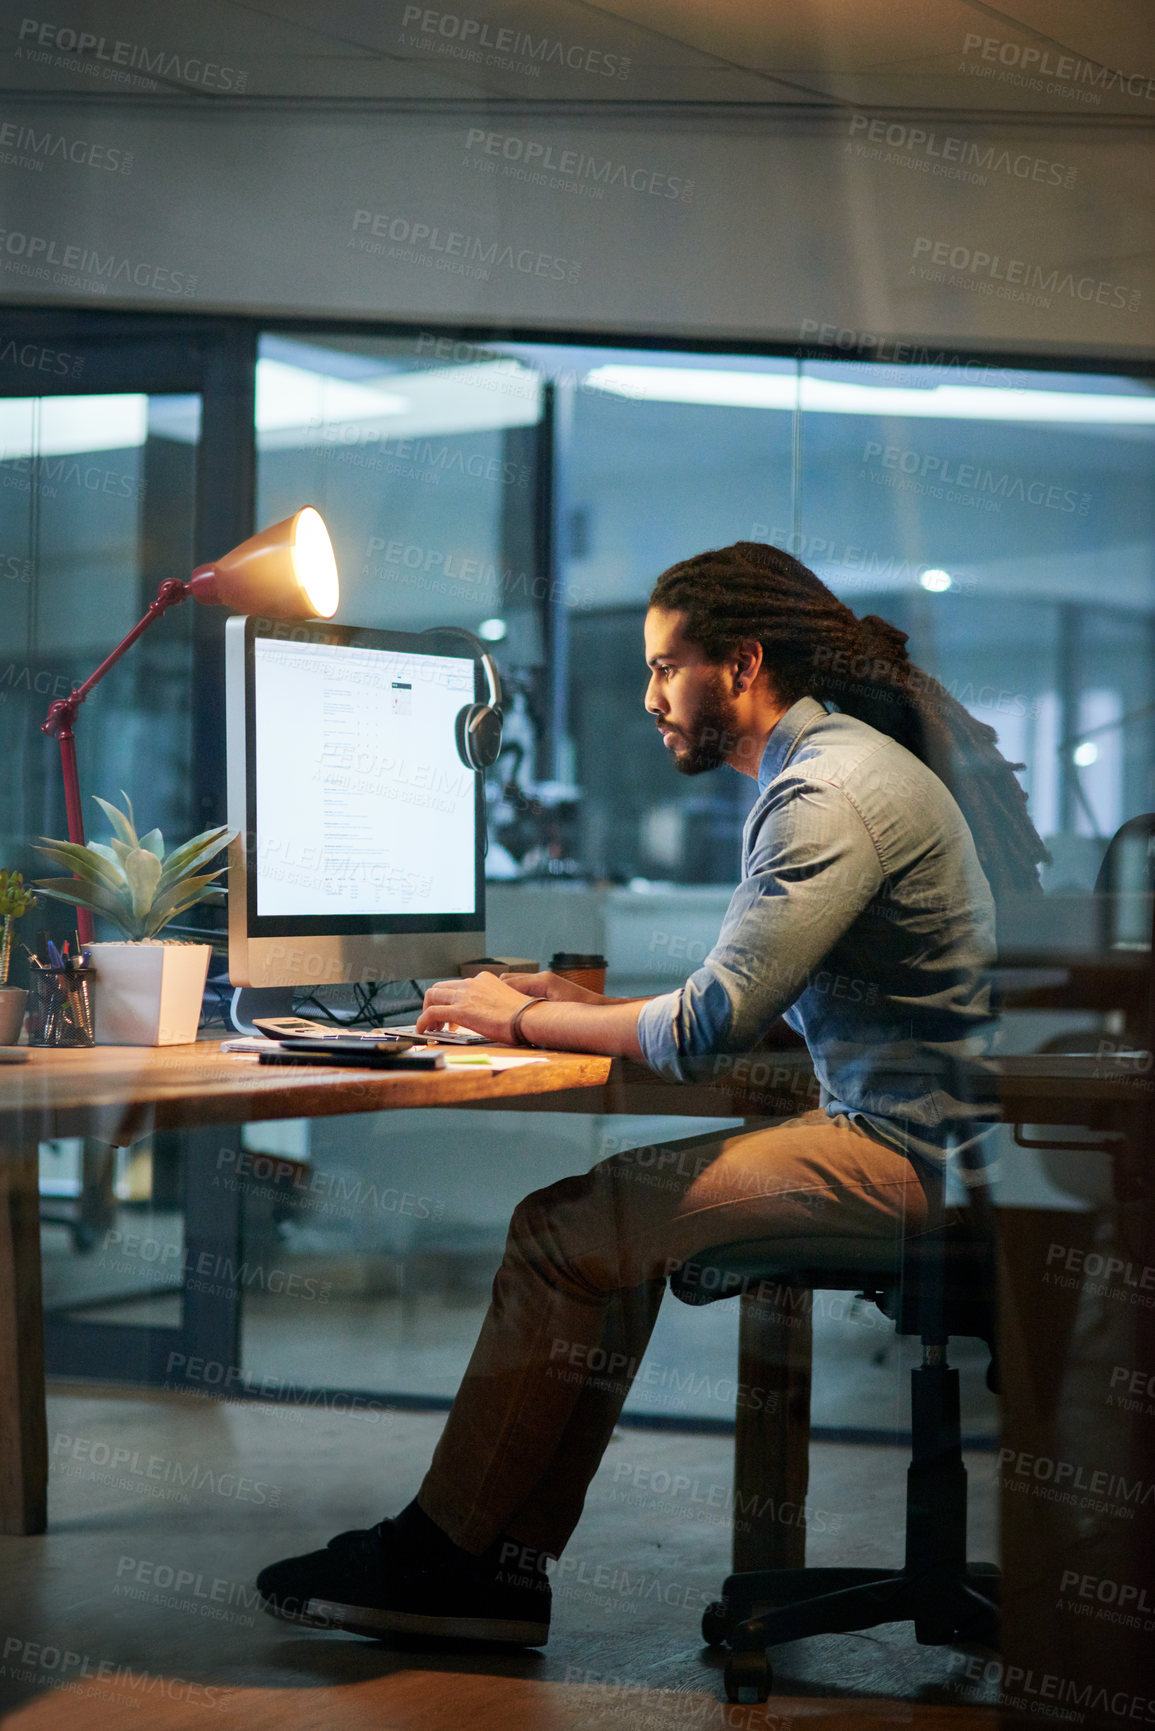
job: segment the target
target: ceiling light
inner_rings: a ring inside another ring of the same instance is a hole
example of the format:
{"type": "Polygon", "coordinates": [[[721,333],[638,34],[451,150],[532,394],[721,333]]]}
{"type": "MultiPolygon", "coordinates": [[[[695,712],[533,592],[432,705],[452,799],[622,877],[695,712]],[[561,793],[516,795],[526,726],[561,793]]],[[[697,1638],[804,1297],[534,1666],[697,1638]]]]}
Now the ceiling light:
{"type": "Polygon", "coordinates": [[[358,382],[323,376],[279,361],[262,359],[257,364],[256,420],[257,434],[308,425],[317,428],[326,423],[351,423],[401,415],[409,408],[409,399],[397,392],[358,382]]]}
{"type": "Polygon", "coordinates": [[[1155,425],[1155,393],[1143,391],[1132,395],[957,385],[940,385],[928,388],[853,383],[806,374],[742,372],[725,370],[612,364],[595,368],[585,376],[586,387],[638,400],[684,403],[690,405],[757,408],[904,418],[1104,424],[1155,425]]]}
{"type": "Polygon", "coordinates": [[[10,397],[0,402],[0,461],[137,448],[144,444],[148,433],[149,397],[138,392],[40,399],[10,397]]]}

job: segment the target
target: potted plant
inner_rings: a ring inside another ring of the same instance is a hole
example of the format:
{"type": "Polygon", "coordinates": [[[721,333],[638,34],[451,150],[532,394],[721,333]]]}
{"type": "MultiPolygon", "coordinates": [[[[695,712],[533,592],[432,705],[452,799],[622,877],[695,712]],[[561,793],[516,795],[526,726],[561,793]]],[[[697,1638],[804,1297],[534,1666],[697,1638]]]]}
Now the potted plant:
{"type": "Polygon", "coordinates": [[[165,855],[163,834],[155,828],[139,838],[130,799],[124,793],[125,811],[98,798],[114,832],[108,843],[77,844],[43,837],[38,851],[76,876],[35,881],[37,889],[45,895],[87,909],[110,920],[125,934],[124,941],[100,942],[88,946],[95,969],[95,1035],[97,1044],[161,1045],[195,1041],[212,945],[157,936],[174,917],[201,900],[225,900],[225,890],[212,882],[224,868],[203,869],[230,839],[227,825],[205,831],[165,855]]]}
{"type": "Polygon", "coordinates": [[[24,887],[22,873],[0,870],[0,1045],[16,1044],[22,1029],[27,993],[24,989],[10,986],[8,982],[15,923],[35,902],[35,892],[24,887]]]}

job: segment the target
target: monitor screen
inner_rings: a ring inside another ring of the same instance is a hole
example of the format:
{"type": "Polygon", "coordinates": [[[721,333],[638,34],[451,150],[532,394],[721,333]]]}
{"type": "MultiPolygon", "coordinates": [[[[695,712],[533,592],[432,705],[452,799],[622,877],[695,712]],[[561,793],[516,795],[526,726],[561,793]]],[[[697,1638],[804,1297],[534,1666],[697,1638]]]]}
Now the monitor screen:
{"type": "Polygon", "coordinates": [[[249,619],[243,628],[243,733],[245,898],[249,936],[478,931],[484,927],[484,814],[482,777],[464,763],[457,745],[457,717],[480,696],[478,662],[451,639],[324,624],[290,626],[249,619]]]}
{"type": "Polygon", "coordinates": [[[475,774],[462,762],[455,741],[455,717],[474,698],[474,659],[345,644],[295,642],[257,637],[254,658],[257,861],[257,916],[310,917],[472,913],[475,905],[475,774]]]}

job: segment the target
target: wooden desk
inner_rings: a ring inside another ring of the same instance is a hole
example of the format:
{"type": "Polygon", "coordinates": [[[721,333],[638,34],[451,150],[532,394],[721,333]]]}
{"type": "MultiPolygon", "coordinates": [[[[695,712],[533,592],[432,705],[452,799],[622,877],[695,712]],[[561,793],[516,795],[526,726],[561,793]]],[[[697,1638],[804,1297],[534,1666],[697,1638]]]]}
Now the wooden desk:
{"type": "MultiPolygon", "coordinates": [[[[91,1135],[122,1147],[156,1130],[424,1107],[505,1108],[515,1103],[520,1109],[774,1119],[809,1110],[819,1097],[808,1053],[791,1050],[733,1058],[713,1080],[672,1084],[635,1061],[586,1054],[542,1053],[546,1060],[495,1073],[473,1070],[386,1074],[332,1068],[272,1069],[220,1051],[220,1041],[202,1041],[192,1045],[157,1048],[102,1047],[69,1051],[28,1050],[28,1063],[0,1067],[0,1148],[62,1136],[91,1135]]],[[[1155,1076],[1126,1061],[1058,1054],[1002,1058],[995,1063],[1005,1122],[1123,1127],[1155,1092],[1155,1076]]]]}
{"type": "Polygon", "coordinates": [[[159,1048],[101,1047],[78,1050],[30,1049],[26,1065],[0,1066],[0,1122],[3,1132],[41,1141],[56,1136],[91,1135],[122,1147],[155,1130],[420,1107],[523,1103],[533,1096],[551,1096],[555,1110],[598,1110],[598,1106],[577,1105],[577,1096],[606,1085],[612,1060],[566,1053],[547,1055],[547,1060],[496,1073],[470,1069],[390,1073],[328,1067],[272,1068],[241,1055],[221,1053],[219,1040],[159,1048]]]}

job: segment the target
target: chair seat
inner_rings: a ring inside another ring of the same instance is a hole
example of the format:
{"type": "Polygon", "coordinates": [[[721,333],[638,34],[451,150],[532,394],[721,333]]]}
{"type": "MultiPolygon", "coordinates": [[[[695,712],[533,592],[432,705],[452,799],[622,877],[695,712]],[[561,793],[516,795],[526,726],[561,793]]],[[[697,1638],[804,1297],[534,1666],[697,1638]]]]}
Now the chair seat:
{"type": "MultiPolygon", "coordinates": [[[[837,1236],[748,1239],[705,1249],[669,1274],[669,1289],[682,1303],[699,1306],[761,1291],[771,1300],[777,1287],[861,1291],[873,1299],[904,1335],[923,1333],[923,1293],[929,1272],[931,1294],[944,1282],[937,1300],[946,1332],[984,1339],[995,1355],[994,1299],[989,1253],[967,1208],[948,1208],[942,1227],[910,1237],[904,1248],[898,1239],[883,1241],[837,1236]]],[[[997,1371],[993,1363],[987,1380],[993,1390],[997,1371]]]]}
{"type": "Polygon", "coordinates": [[[746,1240],[709,1249],[684,1264],[670,1276],[670,1290],[684,1303],[697,1306],[732,1298],[760,1283],[822,1289],[859,1289],[865,1285],[886,1288],[898,1280],[902,1264],[902,1247],[898,1239],[884,1243],[851,1236],[845,1238],[826,1236],[811,1238],[746,1240]]]}

